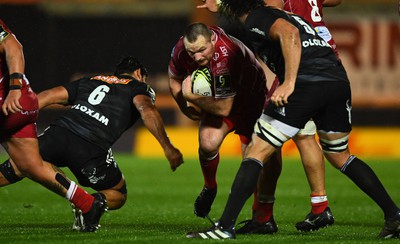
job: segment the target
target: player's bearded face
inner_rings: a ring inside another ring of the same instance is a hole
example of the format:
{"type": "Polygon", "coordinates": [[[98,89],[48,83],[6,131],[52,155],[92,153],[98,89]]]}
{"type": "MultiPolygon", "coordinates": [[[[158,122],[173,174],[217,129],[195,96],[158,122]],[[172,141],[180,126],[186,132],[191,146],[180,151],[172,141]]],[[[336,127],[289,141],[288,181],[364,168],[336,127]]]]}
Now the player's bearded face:
{"type": "Polygon", "coordinates": [[[214,47],[213,43],[209,40],[205,39],[203,36],[199,36],[196,41],[192,43],[185,41],[184,42],[185,48],[191,58],[197,62],[199,66],[207,66],[212,58],[214,53],[214,47]]]}

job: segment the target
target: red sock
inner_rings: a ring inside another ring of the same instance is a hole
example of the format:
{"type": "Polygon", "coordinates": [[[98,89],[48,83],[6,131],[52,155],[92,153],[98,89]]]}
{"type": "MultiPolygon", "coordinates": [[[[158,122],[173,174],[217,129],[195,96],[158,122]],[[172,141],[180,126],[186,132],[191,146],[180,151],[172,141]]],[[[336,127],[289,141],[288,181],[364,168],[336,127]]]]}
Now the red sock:
{"type": "Polygon", "coordinates": [[[265,223],[269,221],[273,214],[273,210],[274,202],[264,203],[259,202],[257,201],[255,205],[256,205],[256,211],[255,211],[253,219],[260,223],[265,223]]]}
{"type": "Polygon", "coordinates": [[[253,216],[255,212],[256,212],[258,208],[258,199],[257,194],[258,196],[258,191],[257,186],[253,194],[254,199],[253,200],[253,204],[252,206],[253,216]]]}
{"type": "Polygon", "coordinates": [[[311,194],[311,204],[312,210],[311,210],[313,214],[320,214],[328,207],[328,203],[327,196],[325,195],[315,195],[311,194]]]}
{"type": "Polygon", "coordinates": [[[75,184],[74,182],[71,182],[71,185],[69,190],[68,188],[67,199],[72,203],[84,213],[88,212],[90,209],[94,201],[94,197],[75,184]]]}
{"type": "Polygon", "coordinates": [[[216,174],[219,162],[219,152],[215,157],[210,160],[200,160],[200,164],[202,169],[205,185],[208,188],[216,188],[217,186],[216,178],[216,174]]]}

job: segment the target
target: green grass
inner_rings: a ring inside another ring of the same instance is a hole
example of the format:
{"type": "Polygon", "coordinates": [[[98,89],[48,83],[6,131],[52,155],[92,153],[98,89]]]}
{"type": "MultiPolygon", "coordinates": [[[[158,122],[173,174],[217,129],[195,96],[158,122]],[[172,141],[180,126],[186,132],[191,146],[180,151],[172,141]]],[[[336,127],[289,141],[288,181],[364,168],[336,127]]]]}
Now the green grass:
{"type": "MultiPolygon", "coordinates": [[[[13,185],[0,188],[0,243],[127,243],[131,242],[146,243],[200,243],[204,240],[189,240],[184,237],[187,231],[206,229],[211,225],[207,220],[195,217],[193,213],[193,203],[201,189],[203,182],[197,160],[189,159],[175,172],[170,171],[167,161],[163,159],[144,159],[117,153],[116,158],[127,179],[129,197],[127,203],[122,209],[106,213],[101,220],[102,227],[97,233],[79,233],[71,231],[72,215],[68,202],[27,179],[13,185]]],[[[285,159],[283,172],[278,185],[274,215],[279,227],[279,232],[271,236],[239,236],[232,243],[262,243],[269,242],[292,243],[376,243],[381,241],[376,237],[383,225],[383,215],[379,207],[363,193],[346,177],[329,165],[326,166],[326,186],[331,207],[336,221],[333,226],[316,232],[304,234],[297,232],[293,224],[302,219],[310,210],[308,185],[301,165],[298,160],[285,159]]],[[[227,199],[230,187],[240,162],[239,158],[229,159],[222,158],[218,172],[219,192],[210,215],[215,219],[219,218],[227,199]]],[[[380,178],[395,201],[400,204],[400,165],[399,160],[387,160],[380,161],[372,160],[367,161],[380,178]]],[[[250,219],[252,198],[247,203],[238,220],[250,219]]],[[[399,242],[391,240],[384,243],[399,242]]]]}

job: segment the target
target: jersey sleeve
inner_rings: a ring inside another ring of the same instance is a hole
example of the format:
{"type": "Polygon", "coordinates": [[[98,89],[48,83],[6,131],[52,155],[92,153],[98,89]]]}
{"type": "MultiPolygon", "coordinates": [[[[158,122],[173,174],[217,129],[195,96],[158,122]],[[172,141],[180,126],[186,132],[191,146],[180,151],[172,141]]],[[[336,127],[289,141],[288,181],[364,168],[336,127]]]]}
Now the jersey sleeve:
{"type": "Polygon", "coordinates": [[[132,97],[134,97],[137,95],[145,95],[150,97],[154,105],[156,97],[155,91],[149,86],[150,85],[143,83],[139,82],[133,87],[132,92],[132,97]]]}
{"type": "Polygon", "coordinates": [[[64,84],[63,87],[67,90],[68,94],[68,104],[72,104],[75,101],[77,97],[79,84],[83,79],[80,79],[78,80],[64,84]]]}
{"type": "Polygon", "coordinates": [[[13,33],[10,30],[0,18],[0,44],[11,34],[13,33]]]}
{"type": "Polygon", "coordinates": [[[248,17],[246,21],[246,26],[247,26],[250,32],[255,32],[262,33],[266,38],[270,39],[269,36],[269,32],[270,30],[272,25],[274,24],[277,19],[282,17],[281,14],[286,12],[279,11],[271,7],[261,7],[263,8],[256,10],[258,11],[254,11],[255,14],[249,15],[249,19],[248,17]],[[267,18],[265,17],[268,16],[267,18]]]}
{"type": "Polygon", "coordinates": [[[184,48],[182,38],[177,42],[177,43],[172,50],[171,55],[171,56],[168,68],[169,75],[172,76],[182,78],[187,74],[184,64],[182,63],[186,61],[184,55],[184,48]]]}

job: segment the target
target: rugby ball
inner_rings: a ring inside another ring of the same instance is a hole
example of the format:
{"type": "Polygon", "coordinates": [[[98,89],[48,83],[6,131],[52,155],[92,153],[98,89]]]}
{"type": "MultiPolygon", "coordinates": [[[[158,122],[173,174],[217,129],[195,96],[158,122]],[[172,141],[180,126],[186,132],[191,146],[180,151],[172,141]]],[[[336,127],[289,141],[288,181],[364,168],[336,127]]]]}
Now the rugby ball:
{"type": "Polygon", "coordinates": [[[211,96],[213,95],[212,88],[212,77],[210,72],[208,68],[207,67],[203,67],[194,71],[191,76],[192,90],[193,93],[196,94],[203,96],[211,96]]]}

